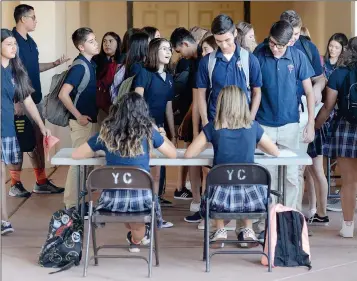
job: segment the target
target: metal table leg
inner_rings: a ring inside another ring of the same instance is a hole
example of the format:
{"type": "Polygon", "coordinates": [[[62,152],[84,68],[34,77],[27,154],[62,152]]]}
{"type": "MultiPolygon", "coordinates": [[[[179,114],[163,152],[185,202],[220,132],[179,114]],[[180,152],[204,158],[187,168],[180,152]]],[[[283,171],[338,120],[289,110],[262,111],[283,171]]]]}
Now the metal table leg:
{"type": "MultiPolygon", "coordinates": [[[[278,192],[281,194],[283,194],[282,185],[282,178],[281,178],[283,173],[282,170],[282,166],[279,165],[278,168],[278,192]]],[[[283,196],[277,199],[277,203],[283,204],[284,201],[283,196]]]]}
{"type": "Polygon", "coordinates": [[[76,208],[78,212],[79,210],[80,198],[81,176],[81,166],[77,166],[76,168],[77,176],[77,201],[76,208]]]}
{"type": "Polygon", "coordinates": [[[287,170],[287,166],[283,166],[282,181],[282,192],[283,204],[285,207],[286,203],[286,184],[287,170]]]}
{"type": "Polygon", "coordinates": [[[85,199],[86,183],[86,176],[87,166],[83,166],[82,180],[82,184],[81,193],[83,192],[82,202],[81,207],[81,217],[84,218],[85,206],[85,199]]]}

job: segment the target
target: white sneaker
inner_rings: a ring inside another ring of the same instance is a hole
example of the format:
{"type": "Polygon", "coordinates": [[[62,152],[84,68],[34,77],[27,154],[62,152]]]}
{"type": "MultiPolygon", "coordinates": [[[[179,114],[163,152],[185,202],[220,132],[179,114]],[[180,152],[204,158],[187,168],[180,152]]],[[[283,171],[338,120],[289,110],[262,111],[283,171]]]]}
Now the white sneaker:
{"type": "Polygon", "coordinates": [[[218,240],[223,240],[227,239],[227,232],[225,228],[220,228],[222,229],[219,229],[214,232],[210,235],[210,241],[213,242],[217,241],[218,240]]]}
{"type": "Polygon", "coordinates": [[[175,225],[171,222],[170,222],[163,220],[162,224],[162,228],[170,228],[174,226],[175,225]]]}
{"type": "Polygon", "coordinates": [[[249,228],[243,228],[237,231],[236,230],[238,240],[240,243],[237,245],[243,248],[253,247],[258,245],[258,243],[257,244],[253,243],[241,243],[241,242],[248,241],[256,241],[258,242],[258,240],[253,230],[249,228]]]}
{"type": "Polygon", "coordinates": [[[341,237],[348,238],[353,238],[354,232],[354,221],[343,221],[342,224],[342,228],[339,233],[341,237]]]}
{"type": "Polygon", "coordinates": [[[200,204],[202,203],[195,203],[192,201],[191,200],[190,208],[190,212],[194,212],[193,213],[199,212],[200,208],[200,204]]]}

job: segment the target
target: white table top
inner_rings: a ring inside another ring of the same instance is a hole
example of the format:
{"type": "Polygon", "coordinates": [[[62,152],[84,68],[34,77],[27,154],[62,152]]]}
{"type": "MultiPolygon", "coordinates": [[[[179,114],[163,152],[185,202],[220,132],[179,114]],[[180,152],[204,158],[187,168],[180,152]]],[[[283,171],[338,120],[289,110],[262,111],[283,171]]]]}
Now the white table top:
{"type": "MultiPolygon", "coordinates": [[[[173,159],[167,158],[157,151],[155,149],[156,158],[150,158],[150,165],[153,166],[201,166],[212,166],[213,162],[213,149],[207,149],[198,156],[191,159],[182,158],[186,149],[177,149],[177,158],[173,159]]],[[[254,161],[256,163],[268,166],[277,166],[300,165],[312,165],[312,160],[306,153],[296,150],[283,150],[285,155],[292,152],[296,154],[296,156],[285,157],[284,155],[281,157],[273,157],[265,155],[255,155],[254,161]]],[[[75,160],[70,157],[74,149],[72,148],[63,148],[54,155],[51,160],[51,164],[56,165],[71,165],[76,166],[81,165],[85,166],[98,165],[106,165],[105,157],[98,157],[79,160],[75,160]]]]}

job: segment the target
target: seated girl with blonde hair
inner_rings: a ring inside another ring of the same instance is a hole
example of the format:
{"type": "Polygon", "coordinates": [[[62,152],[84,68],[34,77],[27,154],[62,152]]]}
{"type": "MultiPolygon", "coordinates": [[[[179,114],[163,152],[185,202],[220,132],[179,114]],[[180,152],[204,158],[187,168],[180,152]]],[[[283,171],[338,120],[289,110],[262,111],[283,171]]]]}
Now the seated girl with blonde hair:
{"type": "MultiPolygon", "coordinates": [[[[260,149],[268,154],[275,156],[279,156],[279,151],[277,147],[264,132],[261,126],[255,121],[251,120],[250,113],[245,93],[236,86],[227,86],[221,90],[217,102],[217,108],[215,120],[207,124],[199,135],[188,148],[185,154],[185,158],[191,158],[196,156],[206,148],[207,143],[212,143],[214,152],[213,166],[223,164],[237,164],[254,163],[254,155],[257,144],[260,149]]],[[[209,197],[211,210],[222,212],[242,212],[241,208],[245,202],[239,194],[243,194],[242,189],[247,189],[251,195],[254,193],[254,198],[257,198],[254,208],[259,209],[265,208],[267,196],[267,190],[258,185],[235,186],[223,187],[219,186],[212,188],[210,194],[205,193],[201,203],[200,215],[204,218],[206,201],[209,197]]],[[[244,227],[236,230],[239,242],[257,239],[252,229],[252,220],[244,220],[244,227]]],[[[227,239],[227,232],[224,225],[224,220],[215,220],[217,229],[210,237],[210,241],[222,240],[227,239]]],[[[242,243],[240,247],[247,247],[249,243],[242,243]]]]}

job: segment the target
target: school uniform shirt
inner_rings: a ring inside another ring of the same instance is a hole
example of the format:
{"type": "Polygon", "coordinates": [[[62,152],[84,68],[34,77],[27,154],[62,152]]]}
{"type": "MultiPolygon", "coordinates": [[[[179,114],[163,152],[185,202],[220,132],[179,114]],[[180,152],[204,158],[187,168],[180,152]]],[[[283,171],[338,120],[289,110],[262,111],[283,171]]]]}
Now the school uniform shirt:
{"type": "MultiPolygon", "coordinates": [[[[136,157],[123,157],[118,154],[120,153],[115,153],[109,152],[104,143],[99,139],[98,140],[99,132],[97,134],[90,138],[87,143],[93,151],[97,151],[102,150],[106,153],[106,165],[111,166],[109,165],[116,166],[116,165],[123,166],[135,166],[144,169],[149,172],[150,170],[149,164],[150,156],[148,143],[147,139],[143,139],[142,144],[144,153],[136,157]]],[[[152,143],[154,148],[159,148],[164,142],[164,140],[160,133],[153,128],[152,139],[152,143]]]]}
{"type": "MultiPolygon", "coordinates": [[[[242,89],[248,95],[248,88],[246,84],[245,76],[243,68],[238,66],[240,59],[240,47],[236,44],[236,49],[230,61],[225,58],[221,50],[218,48],[216,55],[216,63],[212,75],[212,89],[210,89],[210,84],[208,68],[209,55],[202,58],[199,64],[197,75],[197,80],[196,84],[197,88],[204,88],[210,90],[208,97],[207,114],[208,112],[208,120],[213,121],[215,116],[216,110],[217,99],[220,92],[224,86],[235,85],[242,89]]],[[[250,53],[249,56],[250,88],[261,87],[262,81],[259,63],[256,57],[250,53]]]]}
{"type": "MultiPolygon", "coordinates": [[[[309,40],[307,40],[307,43],[309,47],[312,56],[312,60],[310,61],[306,51],[301,42],[301,38],[295,42],[294,47],[296,48],[305,54],[308,61],[311,65],[314,71],[314,73],[313,77],[315,77],[319,76],[323,73],[323,69],[321,63],[320,55],[316,45],[309,40]]],[[[302,83],[300,80],[298,83],[298,93],[300,97],[305,94],[302,83]]]]}
{"type": "Polygon", "coordinates": [[[253,121],[250,128],[230,129],[223,129],[215,130],[213,122],[209,122],[203,129],[203,131],[206,137],[207,141],[212,143],[214,151],[214,156],[213,165],[236,163],[254,163],[254,155],[256,146],[259,142],[264,132],[261,126],[255,121],[253,121]]]}
{"type": "Polygon", "coordinates": [[[328,60],[324,60],[323,68],[324,74],[327,79],[329,79],[329,78],[332,73],[336,68],[336,64],[331,65],[329,58],[328,60]]]}
{"type": "Polygon", "coordinates": [[[129,77],[131,77],[135,75],[138,75],[141,71],[143,67],[144,69],[143,63],[135,63],[131,65],[129,72],[129,77]]]}
{"type": "Polygon", "coordinates": [[[14,121],[14,102],[15,90],[14,79],[13,79],[11,66],[10,65],[5,68],[1,66],[1,138],[8,137],[12,137],[16,136],[14,121]]]}
{"type": "MultiPolygon", "coordinates": [[[[83,115],[86,115],[90,117],[93,123],[97,122],[98,109],[96,103],[96,65],[93,61],[89,61],[81,54],[75,59],[80,59],[84,61],[87,65],[89,69],[90,73],[90,78],[89,82],[87,86],[81,94],[76,105],[77,110],[83,115]]],[[[72,85],[74,87],[70,94],[72,101],[74,101],[78,86],[79,86],[85,73],[85,68],[81,65],[76,65],[70,69],[65,79],[64,83],[72,85]]],[[[75,119],[75,117],[71,115],[70,119],[75,119]]]]}
{"type": "Polygon", "coordinates": [[[39,54],[38,50],[37,45],[31,36],[27,33],[27,39],[24,38],[17,32],[15,26],[12,31],[17,42],[18,46],[19,56],[27,72],[31,82],[33,88],[34,88],[35,92],[31,95],[34,102],[36,104],[40,103],[42,99],[42,95],[40,77],[39,54]]]}
{"type": "Polygon", "coordinates": [[[174,97],[173,79],[172,75],[166,72],[166,78],[165,82],[158,72],[154,72],[156,73],[150,71],[143,67],[140,72],[136,77],[134,83],[135,87],[144,87],[144,98],[148,105],[150,114],[153,119],[158,126],[163,126],[165,119],[165,115],[167,102],[171,101],[174,97]]]}
{"type": "Polygon", "coordinates": [[[279,127],[291,123],[295,123],[299,122],[299,111],[300,97],[297,93],[297,82],[307,79],[313,76],[314,72],[306,56],[300,51],[295,48],[288,47],[286,53],[279,59],[275,58],[267,45],[254,52],[259,61],[261,68],[263,84],[261,88],[262,94],[261,102],[255,119],[261,124],[270,127],[279,127]]]}

